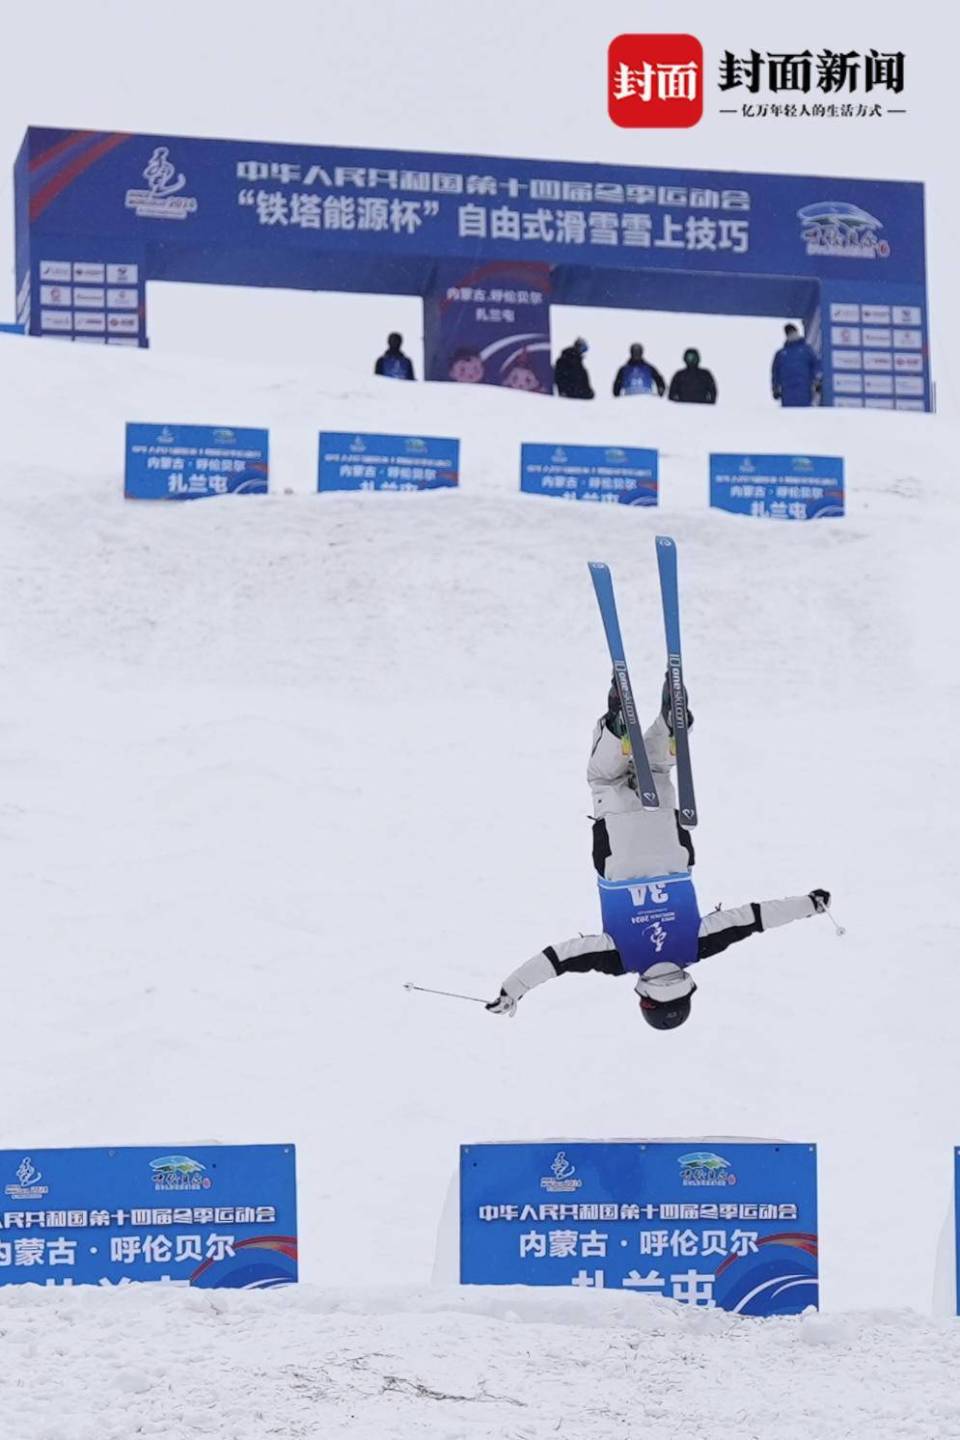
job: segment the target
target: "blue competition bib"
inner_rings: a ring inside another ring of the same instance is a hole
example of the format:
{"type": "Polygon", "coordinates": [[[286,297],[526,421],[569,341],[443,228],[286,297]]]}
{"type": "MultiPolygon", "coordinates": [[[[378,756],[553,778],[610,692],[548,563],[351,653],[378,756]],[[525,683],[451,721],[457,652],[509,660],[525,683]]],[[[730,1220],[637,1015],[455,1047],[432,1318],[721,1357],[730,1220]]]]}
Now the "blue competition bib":
{"type": "Polygon", "coordinates": [[[614,940],[626,971],[642,974],[653,964],[668,962],[684,968],[698,961],[699,911],[693,882],[689,874],[681,873],[627,881],[610,882],[598,876],[598,881],[604,932],[614,940]]]}
{"type": "Polygon", "coordinates": [[[655,388],[652,373],[645,364],[633,366],[628,366],[623,381],[623,392],[628,395],[651,394],[655,388]]]}

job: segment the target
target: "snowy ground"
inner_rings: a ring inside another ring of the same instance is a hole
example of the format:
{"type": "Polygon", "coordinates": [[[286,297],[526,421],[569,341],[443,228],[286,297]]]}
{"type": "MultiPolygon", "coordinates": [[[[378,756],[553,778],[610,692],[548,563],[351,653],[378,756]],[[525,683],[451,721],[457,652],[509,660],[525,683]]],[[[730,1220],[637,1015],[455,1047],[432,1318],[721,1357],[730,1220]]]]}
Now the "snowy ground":
{"type": "Polygon", "coordinates": [[[1,1368],[0,1435],[86,1436],[156,1435],[651,1436],[953,1436],[956,1333],[902,1312],[928,1308],[957,1124],[960,918],[952,901],[957,841],[955,579],[958,435],[944,418],[879,413],[690,410],[603,400],[586,409],[519,395],[373,382],[345,394],[341,378],[0,338],[2,669],[0,813],[6,1008],[0,1147],[171,1141],[297,1141],[304,1286],[298,1296],[0,1294],[0,1332],[21,1360],[1,1368]],[[458,1143],[506,1138],[769,1134],[820,1144],[823,1320],[740,1323],[600,1296],[462,1300],[364,1303],[356,1286],[424,1285],[458,1143]],[[831,886],[847,938],[814,921],[763,938],[705,966],[692,1023],[669,1037],[643,1028],[626,982],[570,979],[528,999],[514,1023],[402,991],[407,978],[485,994],[538,946],[597,924],[583,778],[586,744],[609,678],[584,562],[605,557],[615,570],[631,664],[655,703],[663,664],[651,536],[660,528],[678,537],[700,808],[698,887],[705,905],[831,886]],[[122,502],[122,421],[270,424],[276,494],[176,507],[122,502]],[[850,515],[807,527],[737,520],[706,508],[709,448],[845,454],[850,515]],[[459,494],[313,496],[319,426],[462,436],[463,487],[459,494]],[[662,450],[662,506],[657,514],[519,496],[519,439],[654,444],[662,450]],[[237,1413],[213,1406],[227,1365],[237,1413]],[[332,1312],[331,1286],[347,1288],[358,1313],[332,1312]],[[498,1322],[506,1305],[529,1323],[498,1322]]]}
{"type": "Polygon", "coordinates": [[[760,1321],[615,1295],[522,1290],[331,1292],[316,1288],[252,1294],[135,1288],[119,1291],[7,1291],[1,1313],[5,1364],[0,1372],[0,1434],[42,1440],[123,1440],[142,1435],[167,1440],[207,1437],[351,1440],[662,1440],[832,1440],[870,1435],[871,1440],[954,1440],[960,1433],[956,1386],[960,1341],[958,1327],[891,1312],[760,1321]]]}

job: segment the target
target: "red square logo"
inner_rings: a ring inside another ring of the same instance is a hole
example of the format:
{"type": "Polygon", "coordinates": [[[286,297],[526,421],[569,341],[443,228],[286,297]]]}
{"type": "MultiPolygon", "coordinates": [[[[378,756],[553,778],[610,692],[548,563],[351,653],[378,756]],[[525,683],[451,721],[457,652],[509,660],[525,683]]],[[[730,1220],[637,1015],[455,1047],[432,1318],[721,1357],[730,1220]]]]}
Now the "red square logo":
{"type": "Polygon", "coordinates": [[[610,43],[608,54],[608,112],[614,123],[625,128],[685,128],[696,124],[703,114],[703,50],[700,41],[688,34],[621,34],[610,43]]]}

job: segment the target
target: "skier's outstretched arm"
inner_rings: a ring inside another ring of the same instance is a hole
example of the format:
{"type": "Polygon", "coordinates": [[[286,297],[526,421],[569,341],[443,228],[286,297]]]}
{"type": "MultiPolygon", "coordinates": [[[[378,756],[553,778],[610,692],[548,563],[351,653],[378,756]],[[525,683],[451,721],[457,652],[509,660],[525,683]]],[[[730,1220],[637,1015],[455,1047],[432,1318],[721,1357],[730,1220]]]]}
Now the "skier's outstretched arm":
{"type": "Polygon", "coordinates": [[[697,957],[702,960],[716,955],[738,941],[802,918],[809,918],[830,906],[830,892],[818,888],[808,894],[761,902],[753,902],[730,910],[718,909],[703,917],[700,925],[697,957]]]}
{"type": "Polygon", "coordinates": [[[548,946],[525,962],[504,980],[498,997],[486,1006],[492,1013],[512,1015],[515,1011],[519,1000],[530,990],[562,974],[595,972],[618,976],[625,973],[621,959],[612,939],[604,934],[594,935],[583,935],[554,946],[548,946]]]}

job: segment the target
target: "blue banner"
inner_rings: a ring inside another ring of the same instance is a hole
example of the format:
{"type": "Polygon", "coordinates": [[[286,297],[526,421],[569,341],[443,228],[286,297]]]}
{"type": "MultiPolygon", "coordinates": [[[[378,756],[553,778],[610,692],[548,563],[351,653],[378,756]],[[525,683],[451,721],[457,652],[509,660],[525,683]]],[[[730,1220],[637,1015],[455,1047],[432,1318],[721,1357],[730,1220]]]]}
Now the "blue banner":
{"type": "Polygon", "coordinates": [[[459,480],[459,440],[448,438],[370,434],[347,432],[324,432],[320,434],[318,487],[319,491],[417,491],[456,487],[459,480]]]}
{"type": "Polygon", "coordinates": [[[629,972],[642,974],[655,964],[672,963],[682,968],[698,961],[699,911],[693,882],[689,874],[674,874],[613,883],[598,875],[603,931],[614,940],[625,969],[629,972]]]}
{"type": "MultiPolygon", "coordinates": [[[[160,253],[150,259],[150,275],[236,283],[237,269],[261,269],[257,252],[272,252],[309,268],[335,252],[356,269],[365,255],[382,261],[417,255],[436,260],[475,258],[625,270],[715,270],[731,275],[865,279],[923,282],[923,187],[918,184],[868,179],[658,168],[460,154],[385,150],[31,127],[24,142],[23,164],[16,173],[18,223],[29,224],[33,239],[104,236],[132,248],[155,243],[160,253]],[[830,196],[839,196],[842,221],[830,213],[830,196]]],[[[390,289],[388,273],[376,285],[350,288],[390,289]]]]}
{"type": "Polygon", "coordinates": [[[844,461],[837,457],[748,454],[710,454],[710,505],[734,513],[774,519],[802,520],[844,516],[844,461]]]}
{"type": "Polygon", "coordinates": [[[622,1289],[755,1316],[795,1314],[818,1302],[816,1146],[771,1142],[575,1142],[472,1145],[460,1147],[460,1276],[462,1284],[549,1285],[622,1289]]]}
{"type": "Polygon", "coordinates": [[[0,1217],[0,1284],[120,1284],[132,1281],[165,1282],[211,1288],[268,1288],[297,1281],[297,1242],[295,1148],[291,1145],[83,1148],[0,1152],[0,1217]]]}
{"type": "Polygon", "coordinates": [[[657,450],[604,446],[523,444],[521,448],[521,488],[523,492],[565,499],[652,506],[658,504],[658,454],[657,450]]]}
{"type": "Polygon", "coordinates": [[[125,494],[128,498],[186,500],[230,494],[264,494],[268,488],[268,432],[262,429],[128,423],[126,429],[125,494]]]}

